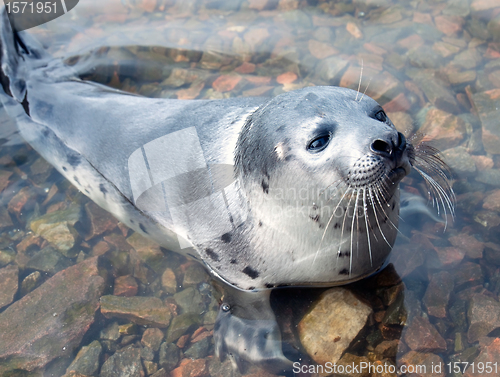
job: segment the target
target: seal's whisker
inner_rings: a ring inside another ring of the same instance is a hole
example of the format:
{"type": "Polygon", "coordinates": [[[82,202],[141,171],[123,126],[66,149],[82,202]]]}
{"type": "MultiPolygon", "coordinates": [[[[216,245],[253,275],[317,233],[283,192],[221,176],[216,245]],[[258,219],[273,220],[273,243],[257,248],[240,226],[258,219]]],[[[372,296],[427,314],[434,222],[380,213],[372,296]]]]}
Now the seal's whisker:
{"type": "MultiPolygon", "coordinates": [[[[318,247],[318,249],[313,260],[313,264],[314,264],[317,257],[321,248],[322,243],[324,239],[329,226],[335,215],[335,213],[338,208],[349,190],[346,190],[343,195],[340,199],[334,210],[333,210],[328,222],[327,223],[318,247]]],[[[339,246],[339,248],[342,243],[342,239],[340,239],[339,246]]]]}
{"type": "Polygon", "coordinates": [[[371,247],[370,232],[368,228],[368,212],[366,200],[366,188],[363,188],[363,208],[365,220],[367,238],[368,250],[369,251],[370,265],[373,266],[372,255],[371,247]]]}
{"type": "Polygon", "coordinates": [[[449,197],[447,193],[442,186],[438,184],[435,180],[420,169],[416,168],[416,169],[422,176],[426,182],[428,182],[433,191],[436,196],[436,201],[437,205],[438,215],[440,214],[439,207],[439,200],[443,208],[444,215],[445,219],[445,231],[447,226],[447,216],[446,218],[447,212],[446,208],[447,206],[453,219],[455,215],[453,202],[449,197]]]}
{"type": "MultiPolygon", "coordinates": [[[[381,207],[384,214],[387,219],[387,220],[394,228],[398,233],[402,234],[399,230],[398,228],[393,222],[390,218],[390,217],[385,211],[382,207],[382,203],[381,206],[381,207]]],[[[379,190],[380,196],[381,194],[384,198],[384,193],[380,191],[380,187],[377,187],[377,189],[379,190]]],[[[388,207],[390,207],[390,205],[387,201],[383,204],[387,204],[388,207]]],[[[378,194],[377,197],[378,198],[379,198],[378,194]]]]}
{"type": "Polygon", "coordinates": [[[361,95],[360,101],[361,103],[361,101],[365,95],[367,91],[372,80],[372,78],[370,78],[370,79],[367,86],[366,85],[365,92],[364,90],[362,97],[361,95]]]}
{"type": "Polygon", "coordinates": [[[356,231],[357,239],[357,247],[356,249],[358,252],[359,248],[359,244],[358,240],[359,236],[359,224],[357,220],[357,210],[359,198],[359,189],[355,189],[356,194],[356,198],[355,201],[354,208],[351,225],[351,250],[350,261],[349,272],[351,276],[352,270],[353,248],[354,225],[354,223],[356,219],[357,233],[356,231]]]}
{"type": "MultiPolygon", "coordinates": [[[[374,201],[372,201],[372,205],[374,210],[374,213],[377,225],[384,240],[387,244],[387,245],[391,247],[393,246],[389,243],[384,234],[382,228],[378,219],[376,207],[376,203],[374,201]]],[[[371,188],[369,188],[370,195],[372,198],[372,200],[373,200],[374,193],[377,198],[377,200],[380,204],[377,193],[372,192],[371,188]]]]}
{"type": "MultiPolygon", "coordinates": [[[[344,213],[344,217],[342,223],[341,235],[340,239],[342,243],[346,220],[348,213],[348,211],[353,195],[350,195],[348,205],[347,203],[346,209],[344,213]]],[[[352,258],[353,251],[352,248],[352,243],[351,241],[350,250],[350,258],[352,258]]],[[[339,244],[339,248],[337,253],[339,257],[341,253],[341,244],[339,244]]],[[[353,230],[351,227],[351,238],[353,230]]],[[[354,189],[350,188],[350,191],[351,189],[354,194],[354,189]]],[[[351,276],[351,271],[349,271],[349,276],[351,276]]],[[[352,260],[353,259],[350,259],[350,265],[352,260]]]]}
{"type": "Polygon", "coordinates": [[[363,67],[364,63],[362,58],[361,61],[361,65],[360,76],[358,86],[357,93],[355,99],[355,101],[357,101],[359,93],[360,93],[360,89],[363,73],[363,67]]]}

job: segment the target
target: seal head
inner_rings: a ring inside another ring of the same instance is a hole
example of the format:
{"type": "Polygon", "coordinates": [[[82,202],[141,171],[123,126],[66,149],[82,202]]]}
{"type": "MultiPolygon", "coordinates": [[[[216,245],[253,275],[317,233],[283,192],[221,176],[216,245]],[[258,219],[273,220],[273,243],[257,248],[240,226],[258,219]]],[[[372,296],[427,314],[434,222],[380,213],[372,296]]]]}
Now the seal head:
{"type": "Polygon", "coordinates": [[[237,287],[247,289],[292,285],[334,285],[356,280],[371,274],[383,266],[396,238],[399,206],[398,182],[411,170],[409,154],[412,148],[395,128],[381,107],[372,99],[349,89],[334,87],[311,87],[278,96],[258,108],[247,120],[240,134],[235,153],[235,173],[247,201],[249,217],[244,225],[226,236],[228,247],[224,247],[223,243],[213,244],[210,250],[225,249],[216,262],[210,256],[207,261],[218,274],[237,287]]]}

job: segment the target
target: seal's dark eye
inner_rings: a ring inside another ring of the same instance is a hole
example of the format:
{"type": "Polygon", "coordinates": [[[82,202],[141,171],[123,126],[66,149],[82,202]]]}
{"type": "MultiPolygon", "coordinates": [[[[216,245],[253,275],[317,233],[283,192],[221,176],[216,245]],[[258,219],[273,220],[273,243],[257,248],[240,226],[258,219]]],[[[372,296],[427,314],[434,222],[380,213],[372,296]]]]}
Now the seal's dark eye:
{"type": "Polygon", "coordinates": [[[307,147],[308,152],[316,153],[321,151],[325,149],[328,144],[330,140],[331,136],[330,134],[326,134],[317,137],[310,141],[307,147]]]}
{"type": "Polygon", "coordinates": [[[380,122],[384,122],[384,124],[387,120],[387,116],[383,110],[380,110],[374,115],[375,119],[379,120],[380,122]]]}

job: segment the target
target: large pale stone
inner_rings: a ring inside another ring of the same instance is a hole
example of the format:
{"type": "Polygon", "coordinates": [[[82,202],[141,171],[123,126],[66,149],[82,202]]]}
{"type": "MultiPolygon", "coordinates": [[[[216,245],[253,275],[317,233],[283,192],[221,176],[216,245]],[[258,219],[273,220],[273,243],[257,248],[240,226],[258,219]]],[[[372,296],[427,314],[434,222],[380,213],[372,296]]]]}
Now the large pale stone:
{"type": "Polygon", "coordinates": [[[358,335],[359,331],[365,326],[368,316],[372,313],[372,309],[368,305],[361,301],[350,291],[344,288],[333,288],[323,293],[318,302],[315,304],[310,312],[304,316],[298,326],[300,339],[304,347],[313,360],[319,364],[325,364],[328,362],[336,363],[354,338],[358,335]]]}

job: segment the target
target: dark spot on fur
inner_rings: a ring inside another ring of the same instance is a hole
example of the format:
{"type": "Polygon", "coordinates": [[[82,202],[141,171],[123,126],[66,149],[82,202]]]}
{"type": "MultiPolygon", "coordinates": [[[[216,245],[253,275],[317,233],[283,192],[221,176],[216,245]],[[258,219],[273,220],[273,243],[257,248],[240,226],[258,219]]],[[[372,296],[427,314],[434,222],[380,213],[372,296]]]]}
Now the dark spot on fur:
{"type": "Polygon", "coordinates": [[[80,183],[77,177],[75,175],[73,178],[76,183],[80,185],[80,183]]]}
{"type": "Polygon", "coordinates": [[[392,205],[392,210],[396,209],[395,208],[395,204],[396,206],[395,200],[392,205]]]}
{"type": "Polygon", "coordinates": [[[320,215],[316,215],[314,216],[309,216],[311,219],[312,220],[316,222],[318,222],[320,217],[318,216],[320,215]]]}
{"type": "Polygon", "coordinates": [[[48,129],[44,129],[42,132],[42,134],[44,137],[48,137],[50,133],[48,129]]]}
{"type": "Polygon", "coordinates": [[[67,168],[64,166],[61,168],[65,171],[67,171],[67,168]]]}
{"type": "Polygon", "coordinates": [[[229,243],[231,240],[231,235],[230,233],[226,233],[221,236],[221,240],[225,243],[229,243]]]}
{"type": "Polygon", "coordinates": [[[259,221],[258,225],[261,226],[263,225],[262,221],[259,221]]]}
{"type": "Polygon", "coordinates": [[[69,155],[67,161],[68,159],[68,162],[71,166],[75,167],[79,165],[81,160],[80,156],[76,155],[69,155]]]}
{"type": "Polygon", "coordinates": [[[217,262],[220,261],[220,258],[218,254],[211,249],[210,248],[206,248],[208,249],[205,249],[206,254],[213,260],[217,262]]]}
{"type": "Polygon", "coordinates": [[[89,194],[90,194],[89,190],[87,189],[85,189],[85,192],[89,194]]]}
{"type": "Polygon", "coordinates": [[[339,275],[349,275],[349,271],[345,268],[343,269],[339,272],[339,275]]]}
{"type": "Polygon", "coordinates": [[[28,116],[30,116],[29,103],[27,99],[27,92],[26,90],[25,95],[23,101],[22,100],[21,104],[25,112],[28,116]]]}
{"type": "Polygon", "coordinates": [[[102,183],[99,185],[100,192],[101,191],[104,195],[108,192],[102,183]]]}
{"type": "Polygon", "coordinates": [[[134,224],[134,222],[131,218],[130,220],[130,223],[133,224],[134,224]]]}
{"type": "Polygon", "coordinates": [[[350,251],[343,251],[345,252],[340,251],[338,254],[339,257],[350,257],[351,254],[350,251]]]}
{"type": "Polygon", "coordinates": [[[237,262],[237,260],[235,259],[231,259],[230,262],[232,264],[236,264],[237,262]]]}
{"type": "Polygon", "coordinates": [[[267,194],[269,193],[269,186],[268,182],[267,182],[263,179],[261,184],[263,189],[263,192],[267,194]]]}
{"type": "Polygon", "coordinates": [[[249,289],[247,290],[253,290],[256,288],[252,286],[247,288],[249,289]]]}
{"type": "Polygon", "coordinates": [[[267,283],[265,285],[266,288],[272,288],[275,286],[273,284],[267,283]]]}
{"type": "Polygon", "coordinates": [[[149,234],[146,229],[142,223],[139,223],[139,226],[142,231],[146,234],[149,234]]]}
{"type": "Polygon", "coordinates": [[[259,272],[255,270],[249,266],[247,266],[241,271],[244,273],[250,277],[250,278],[255,279],[259,276],[259,272]]]}
{"type": "Polygon", "coordinates": [[[287,155],[284,160],[287,161],[289,161],[293,159],[295,157],[292,155],[287,155]]]}
{"type": "Polygon", "coordinates": [[[282,132],[284,130],[284,126],[281,126],[277,128],[276,131],[278,132],[282,132]]]}
{"type": "Polygon", "coordinates": [[[337,229],[341,226],[340,225],[339,223],[335,223],[334,228],[337,229]]]}

